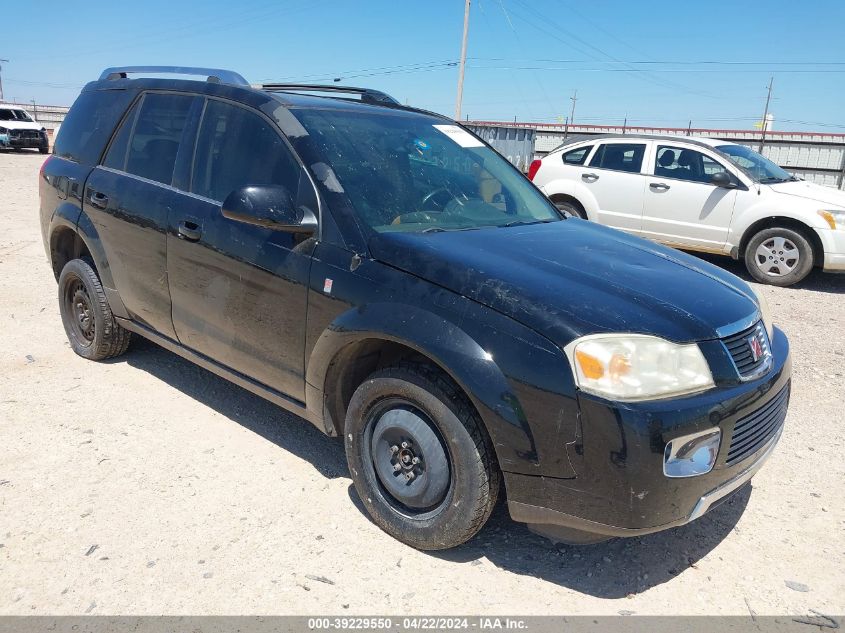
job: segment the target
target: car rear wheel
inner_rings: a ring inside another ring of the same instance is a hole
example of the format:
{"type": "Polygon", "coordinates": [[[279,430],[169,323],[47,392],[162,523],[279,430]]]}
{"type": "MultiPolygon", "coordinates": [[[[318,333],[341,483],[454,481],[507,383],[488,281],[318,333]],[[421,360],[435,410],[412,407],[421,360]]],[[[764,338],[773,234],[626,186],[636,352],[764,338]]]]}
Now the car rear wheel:
{"type": "Polygon", "coordinates": [[[557,209],[566,217],[574,217],[582,219],[586,219],[586,213],[577,205],[568,201],[555,201],[554,203],[557,209]]]}
{"type": "Polygon", "coordinates": [[[789,286],[799,282],[807,276],[813,268],[814,256],[812,244],[802,233],[789,228],[773,227],[761,231],[752,237],[745,250],[745,263],[750,275],[759,282],[779,286],[789,286]]]}
{"type": "Polygon", "coordinates": [[[107,301],[98,276],[89,262],[81,259],[73,259],[64,266],[59,279],[59,299],[61,318],[71,347],[78,355],[90,360],[102,360],[123,354],[129,346],[131,334],[116,322],[107,301]]]}
{"type": "Polygon", "coordinates": [[[474,409],[458,388],[437,369],[425,364],[404,363],[372,374],[353,394],[346,417],[345,444],[350,471],[357,491],[374,522],[392,536],[413,547],[424,550],[446,549],[462,544],[478,532],[490,516],[498,495],[500,475],[490,441],[474,409]]]}

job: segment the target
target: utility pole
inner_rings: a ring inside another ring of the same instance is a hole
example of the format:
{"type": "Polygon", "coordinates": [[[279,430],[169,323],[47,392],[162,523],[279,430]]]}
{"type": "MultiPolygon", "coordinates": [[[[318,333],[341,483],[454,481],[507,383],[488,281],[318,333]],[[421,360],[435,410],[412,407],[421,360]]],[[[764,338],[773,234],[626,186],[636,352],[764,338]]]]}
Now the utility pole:
{"type": "Polygon", "coordinates": [[[569,124],[574,126],[574,118],[575,110],[577,99],[577,88],[573,94],[570,98],[572,102],[571,112],[569,118],[569,124]]]}
{"type": "Polygon", "coordinates": [[[6,62],[10,62],[9,61],[8,59],[0,59],[0,102],[3,102],[4,100],[3,90],[2,85],[2,63],[6,62]]]}
{"type": "Polygon", "coordinates": [[[455,120],[460,122],[464,78],[465,72],[468,34],[470,8],[471,0],[466,0],[465,7],[463,30],[461,53],[459,68],[459,73],[455,113],[455,120]]]}
{"type": "Polygon", "coordinates": [[[762,120],[761,131],[761,137],[758,152],[762,154],[765,141],[767,124],[768,111],[772,92],[773,82],[773,77],[771,77],[768,87],[767,97],[762,120]]]}

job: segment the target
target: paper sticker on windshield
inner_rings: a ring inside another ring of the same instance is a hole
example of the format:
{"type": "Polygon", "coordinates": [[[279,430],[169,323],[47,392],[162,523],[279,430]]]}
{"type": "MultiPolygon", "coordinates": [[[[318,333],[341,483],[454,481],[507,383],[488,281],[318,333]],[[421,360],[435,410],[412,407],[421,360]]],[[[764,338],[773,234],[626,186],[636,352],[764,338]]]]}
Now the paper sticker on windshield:
{"type": "Polygon", "coordinates": [[[447,136],[456,143],[462,147],[482,147],[483,143],[465,130],[455,125],[434,125],[432,126],[447,136]]]}

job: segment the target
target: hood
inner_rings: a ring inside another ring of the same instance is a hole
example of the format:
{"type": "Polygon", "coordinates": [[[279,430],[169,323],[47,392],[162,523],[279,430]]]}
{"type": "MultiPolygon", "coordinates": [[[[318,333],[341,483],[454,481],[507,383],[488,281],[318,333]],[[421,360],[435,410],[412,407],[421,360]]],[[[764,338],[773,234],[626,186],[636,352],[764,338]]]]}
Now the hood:
{"type": "Polygon", "coordinates": [[[42,130],[43,125],[36,122],[16,121],[9,120],[11,121],[0,120],[0,127],[3,127],[7,129],[38,130],[42,130]]]}
{"type": "Polygon", "coordinates": [[[779,194],[795,196],[810,200],[814,200],[826,205],[831,205],[840,208],[845,208],[845,192],[833,188],[804,181],[790,181],[788,182],[774,184],[768,186],[774,191],[779,194]]]}
{"type": "Polygon", "coordinates": [[[371,239],[369,248],[376,259],[472,299],[523,323],[561,346],[582,335],[604,332],[632,332],[656,335],[679,343],[717,338],[716,329],[756,314],[757,306],[750,287],[736,276],[691,256],[590,222],[571,219],[549,224],[430,233],[381,233],[371,239]]]}

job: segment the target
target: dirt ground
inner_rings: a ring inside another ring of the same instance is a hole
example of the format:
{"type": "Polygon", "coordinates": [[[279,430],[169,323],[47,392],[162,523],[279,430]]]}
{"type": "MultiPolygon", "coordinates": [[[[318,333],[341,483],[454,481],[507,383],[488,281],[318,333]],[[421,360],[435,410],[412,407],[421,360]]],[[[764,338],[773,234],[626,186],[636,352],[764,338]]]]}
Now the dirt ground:
{"type": "MultiPolygon", "coordinates": [[[[794,368],[792,401],[783,439],[770,460],[745,492],[692,524],[660,534],[584,547],[556,546],[511,521],[501,505],[481,533],[461,548],[436,554],[414,551],[384,534],[368,519],[350,483],[341,442],[325,437],[310,424],[152,344],[136,338],[128,354],[110,363],[88,363],[70,352],[59,318],[55,283],[42,246],[37,214],[37,175],[43,156],[0,152],[0,314],[8,337],[0,352],[0,614],[618,614],[770,614],[845,613],[845,449],[843,423],[845,383],[845,277],[815,273],[798,289],[765,288],[776,322],[791,337],[794,368]]],[[[743,274],[737,263],[715,259],[734,273],[743,274]]]]}

